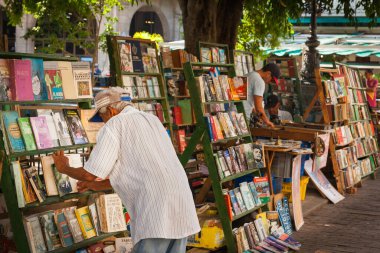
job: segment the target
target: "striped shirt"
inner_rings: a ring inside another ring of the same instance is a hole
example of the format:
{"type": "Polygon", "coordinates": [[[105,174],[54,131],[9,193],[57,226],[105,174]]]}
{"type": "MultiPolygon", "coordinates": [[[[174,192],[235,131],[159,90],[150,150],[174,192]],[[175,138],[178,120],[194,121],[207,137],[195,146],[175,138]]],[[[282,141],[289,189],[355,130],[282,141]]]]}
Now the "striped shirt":
{"type": "Polygon", "coordinates": [[[157,117],[151,114],[139,111],[128,105],[122,112],[109,120],[98,133],[97,144],[84,168],[90,173],[100,178],[105,178],[109,177],[112,187],[119,196],[127,209],[131,218],[131,232],[134,245],[143,239],[152,238],[180,239],[199,232],[200,228],[191,191],[186,174],[183,167],[178,159],[168,134],[157,117]]]}

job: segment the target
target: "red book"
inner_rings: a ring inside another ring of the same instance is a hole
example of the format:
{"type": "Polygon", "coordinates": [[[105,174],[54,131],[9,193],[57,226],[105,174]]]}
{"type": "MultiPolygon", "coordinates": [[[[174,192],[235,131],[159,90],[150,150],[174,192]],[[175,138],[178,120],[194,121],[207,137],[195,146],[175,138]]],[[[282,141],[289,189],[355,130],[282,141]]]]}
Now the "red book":
{"type": "Polygon", "coordinates": [[[208,117],[210,118],[210,122],[212,130],[213,138],[214,136],[214,141],[217,141],[219,139],[217,133],[214,120],[212,116],[208,117]]]}
{"type": "Polygon", "coordinates": [[[178,151],[181,153],[183,153],[187,145],[185,138],[185,130],[183,129],[179,129],[181,130],[176,131],[177,142],[178,146],[178,151]]]}
{"type": "Polygon", "coordinates": [[[229,194],[224,194],[224,199],[227,207],[228,215],[231,221],[232,221],[233,214],[232,209],[231,199],[229,194]]]}
{"type": "Polygon", "coordinates": [[[31,60],[18,60],[14,59],[9,61],[10,77],[10,85],[11,97],[13,101],[34,101],[34,96],[32,87],[31,64],[31,60]]]}
{"type": "Polygon", "coordinates": [[[104,244],[100,242],[101,243],[97,243],[88,247],[87,250],[88,253],[103,253],[104,244]]]}
{"type": "Polygon", "coordinates": [[[177,106],[174,106],[173,109],[173,116],[174,124],[179,125],[183,124],[182,123],[182,116],[181,107],[177,106]]]}
{"type": "Polygon", "coordinates": [[[156,114],[158,118],[159,118],[161,122],[164,122],[165,121],[164,118],[162,107],[163,106],[159,103],[156,103],[155,106],[156,114]]]}

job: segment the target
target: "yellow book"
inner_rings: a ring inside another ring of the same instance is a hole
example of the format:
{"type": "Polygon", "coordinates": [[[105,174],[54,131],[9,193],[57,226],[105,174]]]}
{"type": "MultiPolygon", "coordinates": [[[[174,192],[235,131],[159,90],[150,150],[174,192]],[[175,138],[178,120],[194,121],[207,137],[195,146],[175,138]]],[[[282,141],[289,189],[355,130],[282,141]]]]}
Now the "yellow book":
{"type": "Polygon", "coordinates": [[[88,206],[84,206],[86,207],[79,208],[75,210],[75,213],[80,227],[83,235],[84,239],[88,239],[93,237],[96,236],[96,232],[92,223],[88,206]]]}
{"type": "Polygon", "coordinates": [[[257,219],[261,218],[262,222],[264,228],[268,235],[269,233],[270,235],[269,230],[269,223],[267,217],[266,212],[261,212],[263,213],[260,213],[256,215],[256,219],[257,219]]]}

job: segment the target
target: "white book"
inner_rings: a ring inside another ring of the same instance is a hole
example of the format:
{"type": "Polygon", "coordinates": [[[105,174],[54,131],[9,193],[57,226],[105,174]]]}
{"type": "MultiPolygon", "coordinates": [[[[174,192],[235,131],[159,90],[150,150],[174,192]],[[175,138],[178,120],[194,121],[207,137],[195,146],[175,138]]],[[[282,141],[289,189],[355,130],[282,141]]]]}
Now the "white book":
{"type": "Polygon", "coordinates": [[[24,223],[26,230],[27,237],[31,252],[34,253],[45,253],[47,250],[41,228],[40,223],[38,216],[34,215],[35,216],[30,216],[25,218],[24,223]]]}
{"type": "Polygon", "coordinates": [[[72,145],[72,143],[69,130],[65,119],[62,111],[54,111],[53,114],[53,120],[55,125],[59,140],[60,146],[68,146],[72,145]]]}
{"type": "Polygon", "coordinates": [[[131,237],[125,237],[121,238],[116,238],[115,240],[115,244],[116,252],[114,253],[131,253],[133,248],[133,242],[131,237]]]}
{"type": "Polygon", "coordinates": [[[256,229],[257,232],[259,237],[260,242],[262,242],[267,236],[266,232],[263,225],[261,218],[257,219],[254,222],[256,229]]]}
{"type": "Polygon", "coordinates": [[[72,72],[75,91],[75,95],[79,98],[91,98],[93,97],[92,92],[92,82],[91,71],[90,67],[89,62],[72,62],[71,64],[72,68],[72,72]]]}
{"type": "Polygon", "coordinates": [[[52,117],[53,113],[52,110],[48,109],[37,109],[37,112],[38,116],[44,116],[46,119],[47,127],[48,125],[49,134],[53,142],[53,146],[55,147],[59,147],[59,139],[58,135],[54,121],[53,116],[52,117]]]}
{"type": "Polygon", "coordinates": [[[97,204],[98,213],[100,216],[101,227],[101,231],[107,233],[122,231],[126,230],[126,223],[121,200],[117,194],[107,194],[99,196],[99,200],[97,204]]]}
{"type": "Polygon", "coordinates": [[[244,182],[240,183],[240,191],[241,191],[244,202],[248,210],[254,208],[255,206],[254,202],[253,197],[249,188],[247,182],[244,182]]]}
{"type": "Polygon", "coordinates": [[[97,208],[95,203],[93,203],[88,206],[89,208],[90,214],[92,221],[93,224],[97,235],[98,237],[100,234],[100,225],[98,213],[97,208]]]}

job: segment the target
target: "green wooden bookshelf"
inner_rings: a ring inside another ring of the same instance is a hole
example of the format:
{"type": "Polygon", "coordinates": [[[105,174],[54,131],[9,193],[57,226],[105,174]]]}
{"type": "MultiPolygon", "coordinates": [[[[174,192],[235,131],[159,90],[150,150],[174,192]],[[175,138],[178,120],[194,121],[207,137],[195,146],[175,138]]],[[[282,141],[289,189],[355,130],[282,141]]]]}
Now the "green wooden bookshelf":
{"type": "Polygon", "coordinates": [[[158,82],[161,95],[161,97],[137,98],[132,99],[132,103],[145,102],[152,102],[156,101],[161,103],[162,108],[164,116],[164,120],[163,124],[169,131],[172,138],[173,138],[172,131],[172,125],[170,119],[170,109],[166,94],[167,94],[166,86],[163,77],[163,72],[158,54],[156,43],[152,41],[121,36],[107,36],[107,47],[109,56],[110,64],[110,69],[111,75],[115,80],[116,85],[122,87],[124,86],[123,81],[123,75],[129,76],[150,77],[157,77],[158,82]],[[120,46],[123,43],[144,43],[148,45],[155,49],[155,53],[159,71],[154,73],[140,72],[130,72],[122,71],[121,67],[120,46]]]}
{"type": "MultiPolygon", "coordinates": [[[[218,173],[216,162],[214,159],[214,154],[213,147],[222,143],[225,145],[234,144],[238,140],[247,143],[252,142],[252,138],[251,135],[244,135],[226,139],[215,142],[212,142],[207,131],[207,125],[203,113],[203,106],[215,103],[227,103],[236,105],[237,111],[244,113],[244,110],[242,101],[228,101],[208,102],[206,103],[201,101],[195,78],[197,76],[202,75],[197,67],[226,67],[230,77],[235,76],[234,64],[200,63],[192,63],[188,62],[184,64],[184,73],[187,81],[196,120],[196,128],[190,139],[184,152],[180,157],[180,161],[184,167],[193,153],[197,144],[200,143],[203,145],[203,150],[206,164],[208,168],[216,204],[224,232],[226,246],[229,253],[237,252],[236,244],[232,230],[233,226],[232,222],[229,218],[227,208],[222,191],[224,182],[225,183],[250,174],[255,175],[260,175],[260,170],[256,169],[248,170],[241,173],[232,175],[221,180],[218,173]]],[[[233,217],[233,221],[237,220],[263,207],[264,206],[258,206],[239,215],[233,217]]]]}
{"type": "MultiPolygon", "coordinates": [[[[13,238],[16,243],[17,251],[21,253],[27,253],[31,252],[23,222],[24,216],[28,213],[35,213],[39,207],[52,205],[62,203],[67,200],[89,196],[92,192],[70,194],[63,197],[48,197],[44,202],[40,203],[36,202],[28,204],[22,208],[18,208],[17,196],[13,176],[11,172],[11,162],[21,159],[30,158],[34,158],[42,154],[48,154],[60,150],[82,151],[87,148],[91,148],[93,144],[74,145],[57,147],[48,149],[19,152],[11,152],[7,154],[6,149],[6,144],[4,141],[8,142],[8,138],[5,138],[6,132],[2,124],[0,135],[0,148],[3,168],[0,183],[8,210],[7,216],[9,217],[11,223],[13,234],[13,238]]],[[[84,109],[90,109],[91,105],[92,99],[71,99],[69,100],[23,101],[10,101],[0,102],[0,105],[4,111],[23,109],[23,107],[28,107],[32,106],[36,108],[52,108],[52,106],[63,106],[78,107],[84,109]]],[[[0,58],[10,59],[31,58],[40,58],[46,61],[78,61],[78,58],[58,57],[51,55],[30,54],[16,53],[0,53],[0,58]]],[[[96,237],[92,238],[66,248],[61,248],[52,252],[68,253],[80,248],[85,247],[104,239],[121,233],[109,233],[96,237]]]]}

